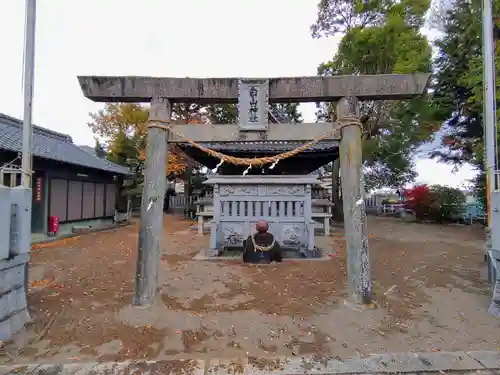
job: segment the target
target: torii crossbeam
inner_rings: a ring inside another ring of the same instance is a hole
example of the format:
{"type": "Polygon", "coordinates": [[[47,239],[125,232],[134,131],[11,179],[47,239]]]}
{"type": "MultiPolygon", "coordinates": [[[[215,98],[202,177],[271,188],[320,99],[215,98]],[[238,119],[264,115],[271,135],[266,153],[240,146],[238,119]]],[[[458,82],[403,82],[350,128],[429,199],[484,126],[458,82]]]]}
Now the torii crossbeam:
{"type": "MultiPolygon", "coordinates": [[[[238,103],[238,78],[173,78],[139,77],[131,76],[125,77],[81,76],[78,77],[84,96],[96,102],[150,102],[155,98],[163,98],[171,102],[214,104],[227,103],[238,103]]],[[[419,95],[424,91],[430,74],[412,74],[365,75],[351,76],[273,78],[267,79],[269,87],[268,99],[269,103],[320,102],[337,102],[340,98],[353,96],[360,100],[381,100],[406,99],[419,95]]],[[[172,125],[173,131],[169,139],[170,143],[183,141],[174,135],[179,132],[195,142],[227,142],[241,140],[238,124],[194,124],[189,126],[181,125],[172,125]]],[[[313,139],[331,129],[331,124],[326,123],[304,124],[283,124],[277,123],[268,125],[266,141],[305,141],[313,139]]],[[[261,140],[260,135],[254,132],[247,132],[245,141],[261,140]]]]}
{"type": "MultiPolygon", "coordinates": [[[[291,77],[263,79],[211,78],[110,77],[88,76],[78,77],[84,96],[96,102],[151,102],[150,121],[157,121],[157,126],[149,128],[146,154],[145,185],[143,192],[138,257],[134,303],[140,305],[150,305],[156,296],[163,214],[162,210],[165,188],[164,174],[167,150],[167,136],[169,142],[183,142],[176,132],[195,142],[218,142],[266,140],[271,141],[309,141],[335,129],[336,124],[326,123],[302,124],[267,124],[267,107],[269,103],[318,102],[336,102],[338,119],[359,118],[358,100],[396,100],[407,99],[421,95],[425,90],[429,75],[425,73],[410,74],[366,75],[319,77],[291,77]],[[211,104],[239,103],[240,124],[217,125],[171,125],[170,135],[159,125],[170,122],[172,102],[211,104]],[[252,99],[249,105],[249,86],[252,99]]],[[[361,128],[351,123],[341,129],[340,163],[342,172],[342,190],[348,260],[348,281],[350,294],[358,303],[371,303],[372,291],[363,185],[361,128]]],[[[339,137],[331,133],[330,138],[339,137]]]]}

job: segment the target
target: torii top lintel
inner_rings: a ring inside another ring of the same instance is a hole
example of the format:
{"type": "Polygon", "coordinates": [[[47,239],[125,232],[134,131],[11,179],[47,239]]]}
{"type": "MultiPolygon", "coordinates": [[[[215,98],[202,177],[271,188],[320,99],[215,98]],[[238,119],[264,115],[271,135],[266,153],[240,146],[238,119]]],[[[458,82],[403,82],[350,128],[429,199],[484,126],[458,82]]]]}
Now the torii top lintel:
{"type": "MultiPolygon", "coordinates": [[[[341,97],[356,96],[360,100],[385,100],[404,99],[418,96],[424,92],[429,76],[426,72],[412,74],[354,75],[319,77],[321,76],[269,78],[269,103],[336,101],[341,97]]],[[[236,103],[238,99],[238,78],[169,78],[165,77],[109,76],[79,76],[78,79],[84,95],[95,102],[150,102],[153,97],[162,97],[177,102],[212,104],[223,103],[236,103]]]]}

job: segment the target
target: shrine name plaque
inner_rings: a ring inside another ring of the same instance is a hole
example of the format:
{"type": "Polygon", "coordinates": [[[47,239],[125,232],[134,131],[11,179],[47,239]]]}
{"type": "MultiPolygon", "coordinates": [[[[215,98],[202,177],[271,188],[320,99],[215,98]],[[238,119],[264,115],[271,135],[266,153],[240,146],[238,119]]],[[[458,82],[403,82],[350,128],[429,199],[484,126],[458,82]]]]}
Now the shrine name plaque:
{"type": "Polygon", "coordinates": [[[238,83],[238,122],[240,131],[267,131],[268,127],[268,104],[269,82],[268,80],[260,79],[240,79],[238,83]]]}

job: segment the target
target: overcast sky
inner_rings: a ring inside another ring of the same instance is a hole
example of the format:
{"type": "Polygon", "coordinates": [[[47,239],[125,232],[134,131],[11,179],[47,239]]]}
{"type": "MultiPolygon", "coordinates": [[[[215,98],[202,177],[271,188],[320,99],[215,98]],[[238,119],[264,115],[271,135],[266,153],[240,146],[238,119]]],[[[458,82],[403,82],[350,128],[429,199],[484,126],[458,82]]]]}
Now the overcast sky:
{"type": "MultiPolygon", "coordinates": [[[[309,26],[315,20],[317,0],[286,1],[282,0],[186,0],[39,0],[37,6],[36,61],[33,122],[38,125],[71,135],[75,143],[93,145],[93,135],[87,125],[89,112],[98,110],[102,104],[92,102],[83,97],[76,79],[76,75],[129,75],[189,77],[222,77],[227,76],[262,77],[315,75],[318,64],[332,58],[338,42],[334,38],[315,40],[310,37],[309,26]]],[[[25,19],[25,3],[20,0],[0,0],[0,113],[22,118],[22,73],[25,19]]],[[[452,175],[451,167],[426,159],[417,161],[420,182],[446,184],[457,186],[474,175],[468,167],[452,175]]],[[[314,122],[314,104],[300,106],[306,121],[314,122]]]]}

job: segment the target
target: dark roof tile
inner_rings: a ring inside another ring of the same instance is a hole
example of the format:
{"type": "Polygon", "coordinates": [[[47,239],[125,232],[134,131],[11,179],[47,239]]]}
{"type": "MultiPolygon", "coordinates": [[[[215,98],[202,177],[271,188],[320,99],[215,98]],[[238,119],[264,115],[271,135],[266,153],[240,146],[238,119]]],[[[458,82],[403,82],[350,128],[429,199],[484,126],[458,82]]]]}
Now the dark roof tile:
{"type": "MultiPolygon", "coordinates": [[[[124,175],[129,173],[128,169],[90,154],[72,143],[72,138],[67,135],[36,126],[33,126],[33,156],[54,160],[66,163],[124,175]]],[[[21,152],[22,144],[22,122],[18,119],[2,114],[0,114],[0,149],[3,149],[16,152],[21,152]]]]}
{"type": "MultiPolygon", "coordinates": [[[[249,141],[245,142],[213,142],[199,143],[203,146],[220,152],[278,152],[285,152],[301,146],[305,142],[293,141],[254,141],[252,142],[249,141]]],[[[339,141],[321,141],[303,152],[317,152],[332,151],[339,147],[339,141]]],[[[189,144],[180,144],[180,148],[193,147],[189,144]]]]}

